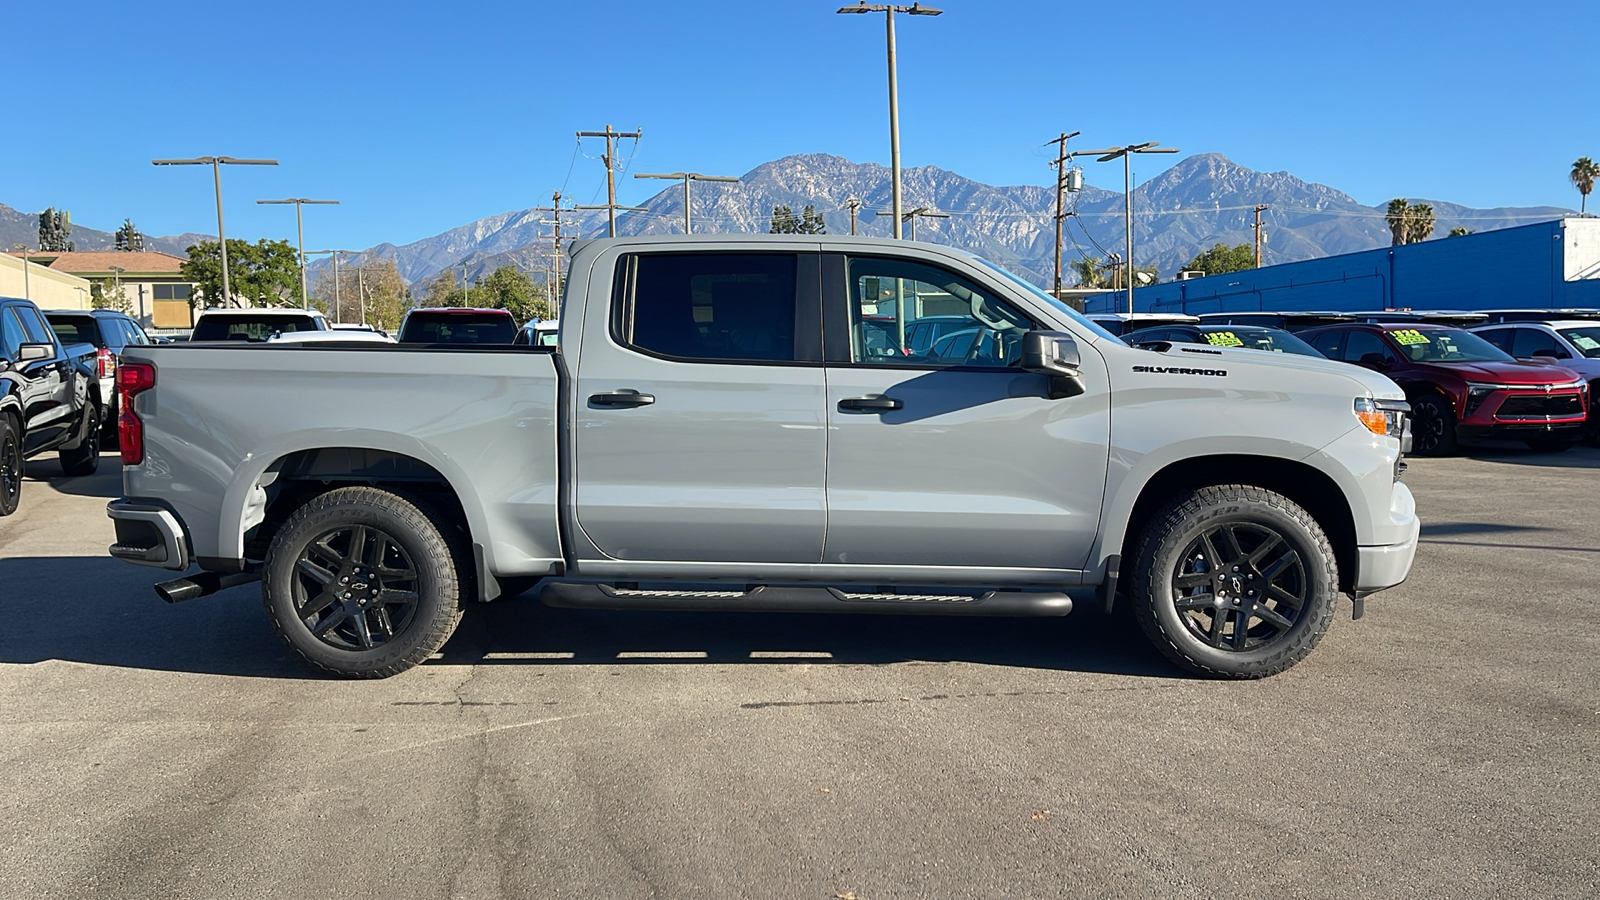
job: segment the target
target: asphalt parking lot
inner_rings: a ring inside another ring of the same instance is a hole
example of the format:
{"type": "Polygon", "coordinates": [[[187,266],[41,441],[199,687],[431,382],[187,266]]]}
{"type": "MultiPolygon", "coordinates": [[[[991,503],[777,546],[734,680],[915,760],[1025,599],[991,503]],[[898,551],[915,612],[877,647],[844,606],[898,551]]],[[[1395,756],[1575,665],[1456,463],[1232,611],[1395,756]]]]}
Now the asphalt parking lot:
{"type": "Polygon", "coordinates": [[[1592,585],[1600,548],[1595,499],[1600,449],[1541,456],[1513,444],[1454,459],[1414,461],[1408,476],[1424,516],[1423,545],[1410,582],[1370,600],[1363,621],[1340,617],[1312,657],[1280,677],[1245,684],[1180,677],[1145,642],[1124,610],[1109,617],[1086,605],[1062,621],[590,612],[546,609],[530,597],[474,609],[438,661],[384,682],[327,681],[299,663],[268,629],[254,585],[173,607],[148,590],[163,574],[110,560],[104,502],[120,492],[114,455],[92,479],[62,479],[54,459],[30,463],[21,512],[0,522],[0,698],[0,884],[8,897],[782,897],[787,898],[1068,897],[1591,898],[1600,882],[1600,614],[1592,585]]]}

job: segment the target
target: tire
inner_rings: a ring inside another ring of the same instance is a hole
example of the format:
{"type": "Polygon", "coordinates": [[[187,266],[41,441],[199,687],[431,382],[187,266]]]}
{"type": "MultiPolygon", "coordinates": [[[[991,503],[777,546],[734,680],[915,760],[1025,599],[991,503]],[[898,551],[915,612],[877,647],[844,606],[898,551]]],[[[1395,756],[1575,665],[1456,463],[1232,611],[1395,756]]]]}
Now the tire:
{"type": "Polygon", "coordinates": [[[1239,679],[1263,678],[1286,670],[1309,654],[1330,626],[1339,582],[1335,557],[1323,529],[1304,509],[1280,494],[1259,487],[1234,484],[1200,488],[1180,496],[1152,517],[1138,544],[1132,594],[1134,613],[1146,635],[1164,655],[1186,671],[1206,676],[1239,679]]]}
{"type": "Polygon", "coordinates": [[[75,449],[58,451],[58,455],[64,474],[74,477],[79,477],[93,475],[97,470],[100,462],[101,434],[99,423],[100,411],[98,405],[90,405],[85,412],[90,424],[84,438],[75,449]]]}
{"type": "Polygon", "coordinates": [[[1456,428],[1457,421],[1452,405],[1444,398],[1435,394],[1424,394],[1412,402],[1413,454],[1425,456],[1446,456],[1456,454],[1458,447],[1456,428]]]}
{"type": "Polygon", "coordinates": [[[21,438],[10,414],[0,414],[0,517],[12,515],[20,505],[24,466],[21,449],[21,438]]]}
{"type": "Polygon", "coordinates": [[[273,628],[305,662],[326,672],[349,678],[385,678],[405,671],[428,659],[445,644],[460,620],[463,600],[470,593],[472,567],[459,533],[423,503],[373,487],[347,487],[318,495],[292,514],[269,544],[262,579],[262,599],[273,628]]]}
{"type": "Polygon", "coordinates": [[[1558,453],[1567,451],[1576,445],[1577,441],[1569,438],[1528,438],[1523,441],[1531,450],[1544,453],[1558,453]]]}

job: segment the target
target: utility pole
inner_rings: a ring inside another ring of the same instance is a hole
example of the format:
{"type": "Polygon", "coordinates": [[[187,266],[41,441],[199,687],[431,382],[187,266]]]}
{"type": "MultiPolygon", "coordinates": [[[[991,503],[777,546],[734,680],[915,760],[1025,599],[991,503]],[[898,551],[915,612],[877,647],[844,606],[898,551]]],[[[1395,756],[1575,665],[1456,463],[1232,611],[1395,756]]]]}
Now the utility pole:
{"type": "Polygon", "coordinates": [[[30,248],[27,244],[17,243],[13,245],[13,250],[21,252],[24,265],[23,267],[25,291],[25,299],[31,300],[31,285],[29,265],[30,265],[29,258],[30,248]]]}
{"type": "Polygon", "coordinates": [[[1264,204],[1256,204],[1254,208],[1254,221],[1253,225],[1254,237],[1254,262],[1255,268],[1260,268],[1262,260],[1263,225],[1261,217],[1262,212],[1270,207],[1264,204]]]}
{"type": "Polygon", "coordinates": [[[223,206],[220,181],[220,164],[239,165],[278,165],[277,160],[257,159],[242,159],[220,156],[189,159],[166,159],[152,160],[152,165],[198,165],[209,164],[213,166],[216,203],[217,209],[223,297],[223,306],[233,306],[229,276],[229,266],[224,227],[223,206]]]}
{"type": "MultiPolygon", "coordinates": [[[[574,237],[563,237],[561,214],[573,211],[576,207],[561,207],[562,195],[559,190],[552,193],[552,207],[536,207],[536,211],[547,211],[552,213],[554,218],[549,223],[554,225],[554,285],[549,298],[553,308],[558,301],[563,275],[561,266],[562,240],[570,240],[574,237]]],[[[547,280],[547,289],[551,286],[547,280]]]]}
{"type": "Polygon", "coordinates": [[[616,237],[616,212],[619,208],[633,210],[642,209],[638,207],[619,207],[616,202],[614,175],[615,169],[615,145],[617,140],[625,138],[639,140],[642,135],[642,129],[637,129],[633,132],[615,132],[611,125],[607,124],[604,132],[576,132],[580,140],[585,137],[600,137],[605,139],[607,149],[602,159],[606,166],[608,201],[605,206],[575,207],[579,209],[608,209],[608,237],[616,237]]]}
{"type": "Polygon", "coordinates": [[[898,12],[916,16],[937,16],[942,14],[942,10],[914,3],[908,6],[868,4],[865,0],[861,0],[856,6],[845,6],[836,11],[840,14],[864,14],[883,11],[886,15],[886,25],[891,155],[893,237],[899,240],[902,236],[901,224],[903,219],[899,138],[897,72],[894,15],[898,12]]]}
{"type": "Polygon", "coordinates": [[[660,174],[635,174],[635,178],[683,180],[684,226],[686,235],[692,233],[691,220],[691,206],[690,185],[691,181],[705,181],[738,183],[741,179],[730,176],[713,176],[696,173],[675,172],[660,174]]]}
{"type": "Polygon", "coordinates": [[[315,251],[308,251],[305,255],[330,255],[333,261],[335,281],[335,294],[333,308],[333,319],[335,323],[341,323],[341,288],[342,278],[340,272],[340,254],[348,254],[356,252],[346,249],[327,249],[315,251]]]}
{"type": "MultiPolygon", "coordinates": [[[[949,213],[930,211],[930,207],[923,206],[901,213],[898,221],[910,223],[910,241],[916,241],[916,227],[915,222],[918,217],[937,218],[949,218],[949,213]]],[[[875,216],[886,216],[893,215],[893,212],[877,211],[875,216]]]]}
{"type": "Polygon", "coordinates": [[[1066,190],[1067,160],[1067,141],[1081,133],[1076,131],[1070,134],[1061,132],[1060,137],[1047,143],[1058,144],[1058,157],[1051,163],[1057,173],[1055,193],[1055,212],[1054,216],[1055,234],[1054,269],[1054,294],[1059,300],[1062,285],[1063,223],[1066,214],[1063,209],[1063,196],[1066,190]]]}
{"type": "Polygon", "coordinates": [[[857,217],[858,211],[862,204],[861,200],[855,197],[851,197],[846,201],[850,216],[850,235],[855,236],[857,233],[857,217]]]}
{"type": "Polygon", "coordinates": [[[257,204],[294,204],[296,208],[298,242],[300,270],[300,278],[302,289],[303,308],[308,308],[309,304],[304,245],[302,208],[303,204],[338,205],[340,201],[334,200],[316,200],[304,198],[289,198],[278,200],[257,200],[257,204]]]}

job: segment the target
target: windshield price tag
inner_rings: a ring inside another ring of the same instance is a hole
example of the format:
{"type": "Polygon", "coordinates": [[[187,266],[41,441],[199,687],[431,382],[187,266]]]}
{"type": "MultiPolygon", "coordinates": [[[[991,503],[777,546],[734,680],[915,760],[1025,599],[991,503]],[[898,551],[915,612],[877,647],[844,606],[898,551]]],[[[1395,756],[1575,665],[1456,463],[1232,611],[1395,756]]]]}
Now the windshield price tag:
{"type": "Polygon", "coordinates": [[[1577,335],[1571,337],[1572,342],[1581,350],[1587,352],[1600,348],[1600,342],[1591,337],[1584,335],[1577,335]]]}
{"type": "Polygon", "coordinates": [[[1430,343],[1430,339],[1419,331],[1414,329],[1405,329],[1392,332],[1392,336],[1400,345],[1409,345],[1426,344],[1430,343]]]}
{"type": "Polygon", "coordinates": [[[1207,342],[1214,346],[1239,347],[1243,346],[1243,341],[1232,332],[1211,332],[1204,335],[1207,342]]]}

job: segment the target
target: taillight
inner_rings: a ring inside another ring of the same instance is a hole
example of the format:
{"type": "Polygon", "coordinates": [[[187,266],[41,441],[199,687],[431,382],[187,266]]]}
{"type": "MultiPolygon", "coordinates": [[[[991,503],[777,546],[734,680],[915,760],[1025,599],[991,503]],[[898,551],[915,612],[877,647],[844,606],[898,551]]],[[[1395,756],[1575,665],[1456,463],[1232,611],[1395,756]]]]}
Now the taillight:
{"type": "Polygon", "coordinates": [[[142,424],[134,410],[134,399],[138,394],[155,387],[155,370],[152,365],[141,363],[128,363],[115,370],[119,406],[118,423],[118,435],[122,462],[126,465],[137,465],[142,463],[144,454],[142,424]]]}
{"type": "Polygon", "coordinates": [[[115,354],[108,348],[102,348],[97,351],[97,375],[101,378],[106,378],[114,376],[117,367],[115,354]]]}

